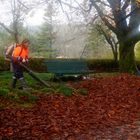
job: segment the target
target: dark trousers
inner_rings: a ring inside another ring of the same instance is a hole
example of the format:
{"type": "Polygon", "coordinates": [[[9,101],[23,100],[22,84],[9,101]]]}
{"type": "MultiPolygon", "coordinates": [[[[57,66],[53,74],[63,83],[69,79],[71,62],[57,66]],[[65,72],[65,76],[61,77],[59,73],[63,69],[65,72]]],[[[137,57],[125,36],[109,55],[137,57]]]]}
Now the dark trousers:
{"type": "Polygon", "coordinates": [[[24,77],[23,74],[23,69],[20,65],[20,64],[16,62],[13,60],[12,59],[12,64],[14,75],[13,76],[17,79],[23,78],[24,77]]]}
{"type": "Polygon", "coordinates": [[[12,60],[11,62],[12,62],[13,71],[14,73],[12,82],[11,87],[11,89],[15,89],[16,88],[17,78],[19,81],[21,86],[20,89],[27,90],[28,88],[28,87],[24,78],[23,71],[23,70],[22,66],[18,63],[16,61],[12,60]]]}

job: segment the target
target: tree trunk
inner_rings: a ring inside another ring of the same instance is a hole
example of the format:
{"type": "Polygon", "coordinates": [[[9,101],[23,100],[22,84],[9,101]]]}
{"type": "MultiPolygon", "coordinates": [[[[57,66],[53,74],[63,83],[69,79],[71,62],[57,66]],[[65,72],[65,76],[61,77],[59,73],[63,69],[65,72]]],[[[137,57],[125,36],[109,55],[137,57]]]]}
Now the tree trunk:
{"type": "Polygon", "coordinates": [[[116,53],[113,53],[115,63],[116,62],[118,61],[118,52],[114,52],[116,53]]]}
{"type": "Polygon", "coordinates": [[[117,62],[118,60],[118,54],[117,45],[112,43],[110,45],[112,50],[114,61],[117,62]]]}
{"type": "Polygon", "coordinates": [[[19,38],[18,33],[14,33],[14,39],[16,43],[19,43],[19,38]]]}
{"type": "Polygon", "coordinates": [[[120,72],[124,72],[133,73],[133,74],[137,72],[136,69],[135,57],[134,52],[134,48],[135,44],[132,40],[130,41],[122,41],[118,44],[120,45],[119,48],[119,68],[120,72]]]}
{"type": "Polygon", "coordinates": [[[115,62],[119,61],[118,60],[118,43],[114,43],[114,48],[115,52],[114,57],[115,62]]]}

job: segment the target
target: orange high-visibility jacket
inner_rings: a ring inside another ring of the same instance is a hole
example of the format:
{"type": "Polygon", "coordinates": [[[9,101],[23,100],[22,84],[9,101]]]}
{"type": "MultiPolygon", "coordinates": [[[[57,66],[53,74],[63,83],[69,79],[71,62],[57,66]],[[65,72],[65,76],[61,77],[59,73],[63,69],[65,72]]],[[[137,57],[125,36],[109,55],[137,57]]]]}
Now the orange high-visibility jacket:
{"type": "Polygon", "coordinates": [[[15,57],[19,57],[19,56],[23,59],[28,59],[29,49],[27,48],[22,47],[22,45],[18,45],[14,48],[12,56],[15,57]]]}

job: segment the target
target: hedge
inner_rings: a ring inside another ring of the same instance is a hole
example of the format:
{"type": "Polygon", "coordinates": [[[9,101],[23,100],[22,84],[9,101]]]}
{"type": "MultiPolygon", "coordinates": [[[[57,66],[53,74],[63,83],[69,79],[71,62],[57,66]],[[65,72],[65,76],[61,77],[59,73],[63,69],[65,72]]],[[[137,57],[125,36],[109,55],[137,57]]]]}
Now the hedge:
{"type": "MultiPolygon", "coordinates": [[[[45,59],[41,58],[31,58],[29,61],[29,63],[27,65],[29,68],[36,72],[45,72],[47,69],[45,65],[45,59]]],[[[5,60],[3,57],[0,57],[0,71],[9,71],[10,69],[10,61],[5,60]]]]}
{"type": "MultiPolygon", "coordinates": [[[[95,72],[107,72],[118,71],[119,68],[118,63],[119,62],[116,62],[110,59],[85,59],[90,70],[95,70],[95,72]]],[[[45,61],[49,59],[41,58],[30,58],[28,66],[30,69],[36,72],[47,72],[47,66],[45,65],[45,61]]],[[[3,57],[0,57],[0,71],[6,71],[10,70],[10,62],[5,60],[3,57]]],[[[140,61],[136,61],[137,66],[140,70],[140,61]]],[[[67,59],[60,59],[65,61],[67,59]]],[[[79,59],[74,59],[75,61],[79,59]]]]}
{"type": "MultiPolygon", "coordinates": [[[[112,60],[107,59],[99,60],[91,59],[87,60],[89,59],[85,59],[90,70],[95,70],[97,72],[107,72],[105,71],[111,72],[109,71],[114,71],[118,70],[118,63],[117,63],[112,60]]],[[[28,66],[30,69],[36,72],[47,72],[47,66],[45,65],[45,61],[49,59],[41,58],[30,58],[28,66]]],[[[0,71],[6,71],[10,70],[10,62],[5,60],[3,57],[0,57],[0,71]]],[[[65,61],[67,59],[60,59],[65,61]]],[[[74,59],[75,61],[79,59],[74,59]]],[[[139,63],[140,65],[140,62],[139,63]]]]}
{"type": "Polygon", "coordinates": [[[109,72],[118,71],[119,67],[118,62],[113,61],[115,60],[107,59],[89,59],[91,60],[86,60],[87,62],[87,64],[90,70],[95,70],[95,72],[109,72]]]}

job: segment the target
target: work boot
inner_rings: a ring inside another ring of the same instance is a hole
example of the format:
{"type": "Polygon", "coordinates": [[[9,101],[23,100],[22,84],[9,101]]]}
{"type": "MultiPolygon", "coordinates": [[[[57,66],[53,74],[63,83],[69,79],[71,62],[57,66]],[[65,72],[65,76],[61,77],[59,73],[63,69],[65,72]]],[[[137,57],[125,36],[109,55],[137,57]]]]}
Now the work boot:
{"type": "Polygon", "coordinates": [[[10,87],[11,89],[15,89],[16,88],[17,78],[15,77],[13,77],[10,87]]]}
{"type": "Polygon", "coordinates": [[[22,90],[27,91],[31,90],[30,89],[27,85],[27,84],[24,78],[20,78],[19,81],[22,88],[22,90]]]}

